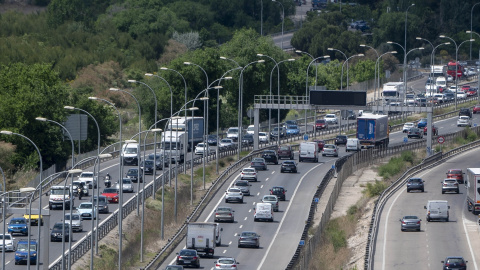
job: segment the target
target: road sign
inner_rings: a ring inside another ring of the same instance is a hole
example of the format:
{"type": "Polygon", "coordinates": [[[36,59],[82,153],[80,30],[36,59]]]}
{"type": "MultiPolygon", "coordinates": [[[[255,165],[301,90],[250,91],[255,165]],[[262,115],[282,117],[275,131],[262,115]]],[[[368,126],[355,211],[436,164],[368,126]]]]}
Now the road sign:
{"type": "Polygon", "coordinates": [[[318,203],[319,202],[319,198],[317,197],[315,197],[314,200],[315,203],[318,203]]]}
{"type": "Polygon", "coordinates": [[[404,137],[403,140],[404,143],[407,143],[408,141],[408,137],[404,137]]]}
{"type": "Polygon", "coordinates": [[[299,244],[300,246],[304,246],[305,245],[305,241],[304,240],[300,240],[299,244]]]}
{"type": "Polygon", "coordinates": [[[443,136],[439,136],[437,139],[437,141],[438,143],[443,144],[445,142],[445,138],[443,136]]]}
{"type": "Polygon", "coordinates": [[[303,138],[306,142],[307,141],[309,137],[308,138],[308,134],[304,134],[303,138]]]}

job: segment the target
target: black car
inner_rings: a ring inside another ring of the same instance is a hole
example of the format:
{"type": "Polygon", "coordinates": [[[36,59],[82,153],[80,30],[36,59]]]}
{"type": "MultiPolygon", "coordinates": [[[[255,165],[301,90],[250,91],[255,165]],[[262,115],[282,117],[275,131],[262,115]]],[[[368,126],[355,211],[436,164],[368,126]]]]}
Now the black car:
{"type": "Polygon", "coordinates": [[[423,135],[423,130],[418,128],[412,127],[414,128],[410,128],[407,134],[408,134],[407,136],[408,138],[415,137],[421,139],[422,139],[424,134],[423,135]]]}
{"type": "MultiPolygon", "coordinates": [[[[275,140],[277,139],[279,135],[279,134],[278,130],[279,131],[278,127],[275,127],[270,133],[270,139],[275,140]]],[[[284,138],[286,135],[286,129],[282,127],[280,127],[280,138],[284,138]]]]}
{"type": "Polygon", "coordinates": [[[270,193],[271,195],[275,195],[278,199],[280,201],[285,201],[286,198],[285,193],[288,191],[283,188],[285,187],[279,186],[275,186],[270,189],[270,193]]]}
{"type": "Polygon", "coordinates": [[[66,242],[68,242],[70,238],[69,236],[69,232],[70,228],[68,223],[58,222],[59,223],[55,223],[51,232],[51,242],[60,241],[62,241],[63,231],[63,227],[65,231],[65,236],[64,238],[66,242]]]}
{"type": "MultiPolygon", "coordinates": [[[[100,195],[98,201],[98,212],[101,213],[109,213],[108,200],[108,199],[106,196],[100,195]]],[[[93,202],[96,206],[97,204],[97,196],[93,196],[92,200],[90,201],[93,202]]]]}
{"type": "Polygon", "coordinates": [[[459,112],[459,116],[467,116],[471,118],[472,118],[472,113],[470,109],[468,108],[461,108],[459,112]]]}
{"type": "Polygon", "coordinates": [[[143,180],[143,174],[140,170],[140,175],[137,168],[130,168],[127,172],[126,177],[131,179],[132,182],[138,182],[140,178],[140,181],[142,184],[143,180]]]}
{"type": "Polygon", "coordinates": [[[192,266],[198,268],[200,267],[200,261],[199,256],[196,250],[190,249],[182,249],[178,254],[177,252],[176,264],[179,265],[185,265],[192,266]]]}
{"type": "Polygon", "coordinates": [[[337,135],[335,139],[335,145],[346,145],[348,138],[346,135],[337,135]]]}
{"type": "Polygon", "coordinates": [[[145,174],[153,174],[154,168],[154,162],[150,160],[145,160],[147,161],[142,161],[140,165],[140,168],[145,171],[145,174]]]}
{"type": "Polygon", "coordinates": [[[445,260],[440,262],[443,264],[443,270],[449,270],[453,269],[458,270],[466,270],[468,261],[465,261],[463,257],[459,257],[455,256],[456,257],[449,257],[445,258],[445,260]]]}
{"type": "Polygon", "coordinates": [[[242,136],[242,143],[245,145],[253,145],[254,141],[254,138],[252,134],[246,134],[242,136]]]}
{"type": "Polygon", "coordinates": [[[279,159],[277,154],[276,151],[272,150],[264,150],[262,154],[262,158],[264,158],[267,163],[271,163],[278,164],[278,161],[279,159]]]}
{"type": "Polygon", "coordinates": [[[409,192],[413,190],[419,190],[422,192],[424,192],[424,181],[420,178],[409,178],[407,182],[407,192],[409,192]]]}
{"type": "Polygon", "coordinates": [[[212,146],[216,146],[218,142],[217,136],[215,135],[208,135],[207,139],[207,143],[212,146]]]}
{"type": "MultiPolygon", "coordinates": [[[[163,161],[163,165],[164,167],[168,167],[169,166],[168,157],[165,157],[164,159],[163,155],[158,154],[154,155],[153,153],[151,154],[149,154],[147,160],[154,161],[155,161],[157,171],[163,169],[162,165],[162,161],[163,161]]],[[[167,148],[166,150],[168,150],[167,148]]]]}
{"type": "Polygon", "coordinates": [[[284,161],[281,166],[281,173],[288,172],[292,172],[297,173],[297,165],[295,161],[291,160],[286,160],[288,161],[284,161]]]}

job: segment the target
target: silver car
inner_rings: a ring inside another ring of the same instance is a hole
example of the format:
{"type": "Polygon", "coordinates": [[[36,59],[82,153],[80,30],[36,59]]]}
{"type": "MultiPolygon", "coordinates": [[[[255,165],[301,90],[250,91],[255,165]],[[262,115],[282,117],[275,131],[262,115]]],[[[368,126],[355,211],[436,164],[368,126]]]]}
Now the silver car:
{"type": "Polygon", "coordinates": [[[322,151],[322,156],[326,156],[328,155],[336,157],[338,157],[338,149],[336,145],[332,144],[325,144],[322,151]]]}
{"type": "MultiPolygon", "coordinates": [[[[133,193],[134,191],[134,187],[132,182],[130,178],[123,178],[123,182],[122,186],[123,192],[133,193]]],[[[120,189],[120,185],[117,181],[116,188],[116,189],[120,189]]]]}
{"type": "Polygon", "coordinates": [[[462,126],[466,126],[471,127],[472,125],[472,121],[470,117],[462,115],[461,117],[460,115],[457,121],[457,125],[458,127],[462,126]]]}
{"type": "Polygon", "coordinates": [[[232,270],[236,270],[238,269],[237,266],[239,263],[232,257],[221,257],[223,258],[219,258],[215,263],[215,267],[214,269],[224,270],[225,269],[232,270]]]}
{"type": "Polygon", "coordinates": [[[77,207],[77,211],[83,219],[96,219],[96,213],[95,209],[92,209],[93,205],[91,202],[83,202],[77,207]]]}
{"type": "Polygon", "coordinates": [[[442,184],[442,194],[446,193],[447,192],[457,192],[455,193],[459,194],[459,185],[456,179],[445,179],[441,182],[442,184]]]}
{"type": "Polygon", "coordinates": [[[238,188],[232,188],[234,187],[227,189],[225,196],[225,202],[227,203],[231,201],[236,201],[242,203],[243,203],[243,195],[242,191],[238,188]]]}
{"type": "Polygon", "coordinates": [[[228,221],[232,223],[234,222],[234,213],[235,211],[230,207],[220,206],[216,209],[214,219],[215,222],[225,221],[228,221]]]}
{"type": "Polygon", "coordinates": [[[74,232],[82,232],[83,230],[82,218],[79,213],[72,213],[71,217],[69,213],[66,214],[65,215],[65,222],[71,224],[72,230],[74,232]]]}
{"type": "Polygon", "coordinates": [[[274,212],[278,212],[279,210],[279,204],[278,197],[275,195],[265,195],[264,197],[263,195],[262,202],[265,203],[270,203],[272,206],[274,212]]]}
{"type": "Polygon", "coordinates": [[[222,139],[219,144],[220,149],[227,150],[227,149],[231,149],[235,148],[235,145],[232,139],[222,139]]]}
{"type": "Polygon", "coordinates": [[[233,187],[238,188],[241,190],[244,196],[250,196],[250,191],[249,187],[251,186],[247,180],[238,180],[234,183],[233,187]]]}
{"type": "Polygon", "coordinates": [[[420,219],[416,216],[405,216],[399,220],[401,223],[401,231],[412,230],[420,231],[421,229],[421,219],[420,219]]]}

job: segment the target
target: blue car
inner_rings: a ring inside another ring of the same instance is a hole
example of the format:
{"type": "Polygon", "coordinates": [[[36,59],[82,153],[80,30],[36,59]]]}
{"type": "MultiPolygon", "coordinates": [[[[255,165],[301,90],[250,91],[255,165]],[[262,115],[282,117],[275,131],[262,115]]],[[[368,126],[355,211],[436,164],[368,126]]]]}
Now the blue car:
{"type": "Polygon", "coordinates": [[[28,235],[28,224],[26,219],[22,217],[18,217],[20,218],[12,218],[8,224],[8,233],[12,234],[17,234],[28,235]]]}
{"type": "Polygon", "coordinates": [[[287,128],[286,132],[287,136],[297,135],[301,132],[300,131],[297,125],[288,125],[287,128]]]}
{"type": "Polygon", "coordinates": [[[427,120],[426,118],[422,118],[417,124],[417,127],[420,128],[425,128],[423,127],[427,126],[427,120]]]}
{"type": "MultiPolygon", "coordinates": [[[[20,264],[27,264],[28,258],[28,240],[20,240],[17,245],[17,246],[15,254],[15,265],[20,264]]],[[[36,265],[37,261],[37,252],[38,248],[37,243],[35,240],[30,240],[30,264],[35,265],[36,265]]]]}

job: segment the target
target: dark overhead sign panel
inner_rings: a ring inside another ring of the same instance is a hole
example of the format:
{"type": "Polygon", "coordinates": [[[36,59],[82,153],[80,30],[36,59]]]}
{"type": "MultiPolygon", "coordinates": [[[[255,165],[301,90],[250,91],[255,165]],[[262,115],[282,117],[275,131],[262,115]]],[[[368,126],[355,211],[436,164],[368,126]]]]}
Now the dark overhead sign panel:
{"type": "Polygon", "coordinates": [[[348,106],[365,107],[367,100],[367,95],[366,91],[353,91],[331,90],[310,90],[310,105],[327,106],[331,107],[334,106],[348,106]]]}

